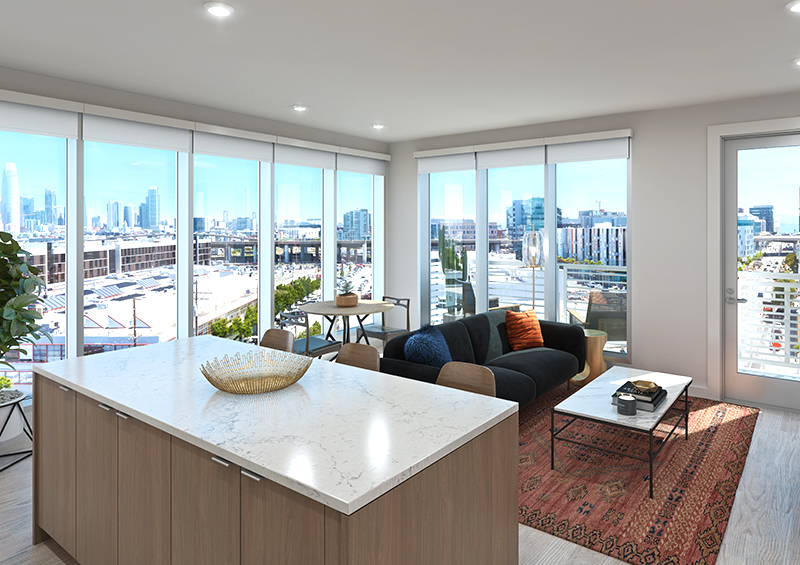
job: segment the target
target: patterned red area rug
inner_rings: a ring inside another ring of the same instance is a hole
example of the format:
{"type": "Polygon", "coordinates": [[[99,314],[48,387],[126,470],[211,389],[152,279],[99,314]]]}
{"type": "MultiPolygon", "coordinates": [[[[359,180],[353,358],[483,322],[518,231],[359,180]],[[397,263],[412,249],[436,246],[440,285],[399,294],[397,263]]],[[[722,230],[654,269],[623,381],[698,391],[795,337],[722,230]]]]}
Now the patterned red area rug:
{"type": "MultiPolygon", "coordinates": [[[[577,390],[573,387],[569,392],[564,384],[520,412],[519,453],[519,522],[632,564],[711,565],[716,561],[747,455],[759,410],[755,408],[690,397],[689,437],[686,441],[682,423],[660,452],[654,464],[655,486],[653,499],[649,498],[649,464],[645,462],[565,442],[556,442],[555,470],[550,470],[550,408],[577,390]]],[[[586,442],[593,441],[612,449],[626,449],[631,453],[647,457],[647,437],[609,426],[577,420],[559,435],[586,442]]],[[[680,414],[675,411],[662,425],[658,435],[663,439],[680,414]]],[[[569,419],[556,417],[556,428],[563,426],[569,419]]]]}

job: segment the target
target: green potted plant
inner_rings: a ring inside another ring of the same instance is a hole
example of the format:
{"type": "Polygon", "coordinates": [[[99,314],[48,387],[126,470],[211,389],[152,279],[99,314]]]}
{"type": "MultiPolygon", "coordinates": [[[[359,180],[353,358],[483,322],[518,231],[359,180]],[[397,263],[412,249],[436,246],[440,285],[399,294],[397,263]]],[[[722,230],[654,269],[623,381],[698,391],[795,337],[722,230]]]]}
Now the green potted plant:
{"type": "MultiPolygon", "coordinates": [[[[0,305],[2,312],[0,319],[0,363],[14,370],[13,366],[4,359],[9,352],[28,353],[20,347],[25,342],[33,344],[42,337],[47,337],[52,342],[51,336],[37,323],[43,316],[34,308],[35,304],[43,301],[39,295],[44,287],[44,282],[37,276],[41,271],[31,263],[31,254],[23,249],[10,233],[0,231],[0,305]]],[[[22,396],[23,392],[16,390],[10,390],[11,380],[3,375],[0,379],[0,422],[5,421],[5,410],[10,410],[12,406],[3,406],[22,396]]],[[[21,432],[20,422],[10,421],[0,441],[7,439],[21,432]]]]}
{"type": "Polygon", "coordinates": [[[351,282],[343,277],[340,280],[338,293],[335,298],[335,302],[338,307],[352,307],[358,305],[358,295],[353,290],[353,286],[351,282]]]}

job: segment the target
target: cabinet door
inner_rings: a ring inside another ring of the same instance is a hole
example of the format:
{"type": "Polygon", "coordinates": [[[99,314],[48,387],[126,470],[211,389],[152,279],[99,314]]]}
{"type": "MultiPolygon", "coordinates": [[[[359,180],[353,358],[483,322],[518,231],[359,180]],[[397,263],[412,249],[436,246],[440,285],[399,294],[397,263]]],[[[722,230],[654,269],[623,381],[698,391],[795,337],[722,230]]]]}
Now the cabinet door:
{"type": "Polygon", "coordinates": [[[117,561],[117,488],[118,484],[117,421],[116,411],[105,405],[82,395],[77,395],[77,473],[76,560],[83,565],[115,565],[117,561]]]}
{"type": "Polygon", "coordinates": [[[243,470],[241,488],[242,565],[320,565],[324,564],[324,551],[325,533],[324,528],[325,512],[322,504],[271,481],[243,470]]]}
{"type": "Polygon", "coordinates": [[[170,479],[171,444],[169,435],[130,416],[118,420],[119,484],[118,496],[119,512],[119,565],[168,565],[170,561],[170,479]]]}
{"type": "Polygon", "coordinates": [[[34,542],[38,543],[46,538],[41,529],[71,555],[75,556],[76,472],[76,393],[66,388],[62,389],[58,384],[37,374],[34,381],[34,435],[34,489],[35,493],[34,542]]]}
{"type": "Polygon", "coordinates": [[[240,467],[217,458],[212,458],[212,454],[172,436],[172,565],[206,565],[239,564],[240,558],[240,467]]]}

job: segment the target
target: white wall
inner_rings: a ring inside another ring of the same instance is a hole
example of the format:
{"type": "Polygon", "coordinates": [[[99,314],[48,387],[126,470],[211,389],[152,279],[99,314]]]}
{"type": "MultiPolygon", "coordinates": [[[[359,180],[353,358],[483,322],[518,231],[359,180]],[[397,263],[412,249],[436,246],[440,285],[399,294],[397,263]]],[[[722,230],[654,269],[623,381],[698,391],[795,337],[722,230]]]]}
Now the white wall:
{"type": "Polygon", "coordinates": [[[634,367],[687,375],[694,378],[693,393],[702,395],[708,383],[707,326],[707,263],[708,255],[706,232],[707,206],[707,129],[710,125],[799,116],[800,112],[800,92],[655,111],[640,112],[496,130],[392,144],[387,193],[387,295],[413,297],[412,324],[418,325],[416,218],[417,179],[413,151],[627,128],[633,128],[632,155],[632,198],[629,203],[630,257],[631,360],[634,367]],[[683,222],[675,226],[676,217],[683,222]]]}

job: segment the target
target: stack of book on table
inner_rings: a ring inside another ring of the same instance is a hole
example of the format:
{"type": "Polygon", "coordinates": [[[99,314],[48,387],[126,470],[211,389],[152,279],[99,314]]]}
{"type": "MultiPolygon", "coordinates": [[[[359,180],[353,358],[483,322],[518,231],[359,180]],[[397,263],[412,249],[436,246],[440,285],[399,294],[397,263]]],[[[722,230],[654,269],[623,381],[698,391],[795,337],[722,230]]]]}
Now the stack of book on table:
{"type": "Polygon", "coordinates": [[[612,404],[617,405],[617,395],[626,394],[633,396],[636,400],[636,406],[638,410],[653,412],[664,399],[666,396],[666,390],[659,386],[652,391],[643,392],[641,389],[636,387],[632,382],[628,381],[617,390],[612,396],[612,404]]]}

